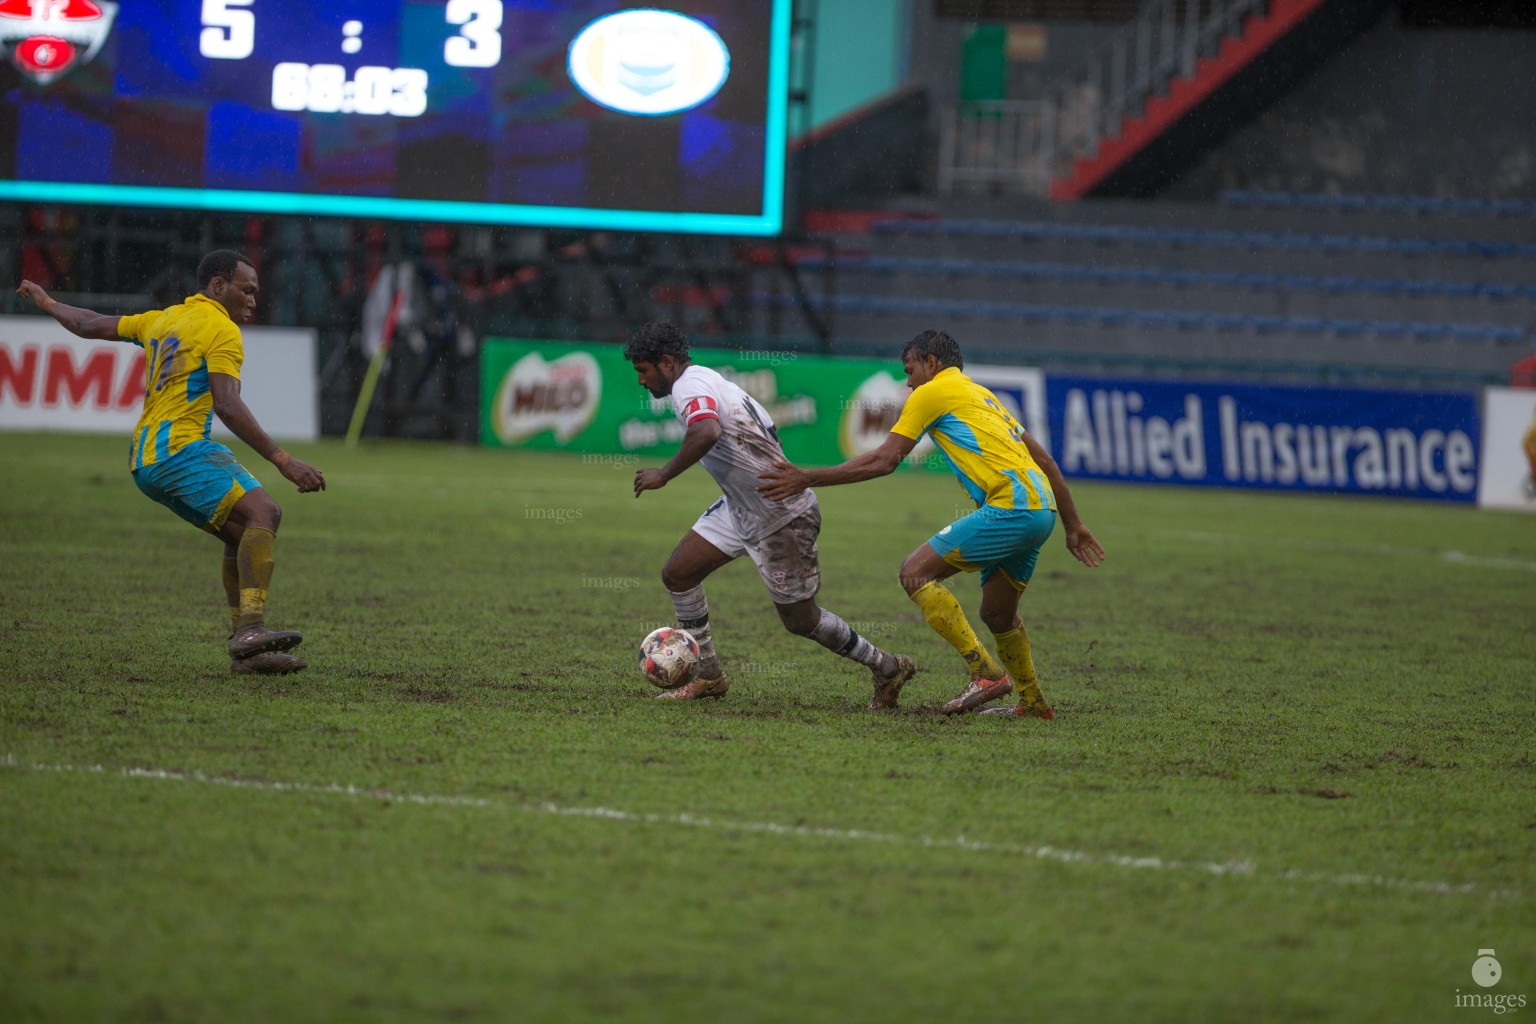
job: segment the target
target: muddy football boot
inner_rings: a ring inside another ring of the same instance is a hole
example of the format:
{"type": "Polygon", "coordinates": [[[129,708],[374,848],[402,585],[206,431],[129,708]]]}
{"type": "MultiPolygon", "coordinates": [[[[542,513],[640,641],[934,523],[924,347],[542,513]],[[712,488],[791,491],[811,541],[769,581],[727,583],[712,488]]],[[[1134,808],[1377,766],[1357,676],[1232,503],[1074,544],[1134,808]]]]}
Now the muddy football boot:
{"type": "Polygon", "coordinates": [[[868,710],[893,709],[897,706],[901,689],[915,674],[917,670],[914,662],[908,655],[894,655],[897,663],[897,670],[891,676],[885,676],[871,670],[874,677],[872,698],[867,707],[868,710]]]}
{"type": "Polygon", "coordinates": [[[973,710],[985,704],[1009,695],[1013,692],[1013,681],[1006,672],[1000,680],[989,680],[974,676],[962,693],[944,705],[941,711],[945,714],[957,714],[973,710]]]}
{"type": "Polygon", "coordinates": [[[228,653],[232,658],[241,659],[265,652],[276,652],[285,651],[297,646],[302,642],[302,635],[294,631],[275,631],[268,628],[263,624],[258,623],[238,629],[228,642],[228,653]]]}

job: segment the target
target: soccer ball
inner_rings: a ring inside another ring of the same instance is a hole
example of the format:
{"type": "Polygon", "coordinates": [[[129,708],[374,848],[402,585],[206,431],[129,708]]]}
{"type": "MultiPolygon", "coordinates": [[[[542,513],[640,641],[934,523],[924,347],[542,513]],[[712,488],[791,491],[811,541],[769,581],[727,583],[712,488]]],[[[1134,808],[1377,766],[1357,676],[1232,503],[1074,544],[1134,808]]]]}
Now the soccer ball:
{"type": "Polygon", "coordinates": [[[683,629],[672,627],[661,627],[649,634],[641,643],[639,649],[639,664],[647,679],[661,689],[674,689],[691,681],[697,673],[700,656],[699,645],[692,635],[683,629]]]}

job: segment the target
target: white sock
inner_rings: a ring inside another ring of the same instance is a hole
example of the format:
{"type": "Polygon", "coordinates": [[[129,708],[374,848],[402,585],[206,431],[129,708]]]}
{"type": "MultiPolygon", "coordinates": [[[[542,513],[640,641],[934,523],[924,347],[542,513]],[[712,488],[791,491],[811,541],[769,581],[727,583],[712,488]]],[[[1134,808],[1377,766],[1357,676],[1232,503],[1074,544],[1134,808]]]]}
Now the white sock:
{"type": "Polygon", "coordinates": [[[705,678],[715,678],[721,675],[723,670],[714,646],[709,621],[707,601],[703,587],[699,586],[682,592],[670,592],[679,626],[691,634],[699,645],[701,655],[700,664],[700,675],[705,678]]]}
{"type": "Polygon", "coordinates": [[[847,622],[828,610],[822,609],[820,619],[809,635],[816,642],[837,654],[865,665],[886,674],[895,670],[895,658],[873,645],[851,628],[847,622]]]}

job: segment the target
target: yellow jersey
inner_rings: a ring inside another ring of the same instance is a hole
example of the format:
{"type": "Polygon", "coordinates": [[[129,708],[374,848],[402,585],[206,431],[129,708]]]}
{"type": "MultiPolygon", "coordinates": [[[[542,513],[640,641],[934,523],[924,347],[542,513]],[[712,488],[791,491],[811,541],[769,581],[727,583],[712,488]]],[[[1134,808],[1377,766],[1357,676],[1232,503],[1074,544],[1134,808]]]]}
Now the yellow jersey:
{"type": "Polygon", "coordinates": [[[965,491],[978,507],[986,505],[1001,509],[1056,509],[1051,487],[1023,441],[1024,430],[991,391],[975,383],[955,367],[947,367],[910,393],[892,432],[914,441],[929,433],[965,491]]]}
{"type": "Polygon", "coordinates": [[[117,329],[119,336],[145,349],[146,392],[141,416],[134,432],[130,450],[131,470],[163,462],[190,443],[209,438],[213,409],[209,373],[223,373],[238,379],[243,360],[243,341],[239,330],[221,303],[199,293],[172,307],[120,318],[117,329]]]}

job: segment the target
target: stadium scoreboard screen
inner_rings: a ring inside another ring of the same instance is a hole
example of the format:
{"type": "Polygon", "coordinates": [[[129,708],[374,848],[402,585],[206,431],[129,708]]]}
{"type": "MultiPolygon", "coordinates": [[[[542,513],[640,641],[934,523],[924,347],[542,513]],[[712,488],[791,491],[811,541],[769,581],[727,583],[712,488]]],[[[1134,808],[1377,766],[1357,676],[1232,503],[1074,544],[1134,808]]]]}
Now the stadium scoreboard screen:
{"type": "Polygon", "coordinates": [[[678,0],[663,7],[579,0],[0,0],[0,199],[482,223],[767,235],[781,227],[791,0],[678,0]]]}

